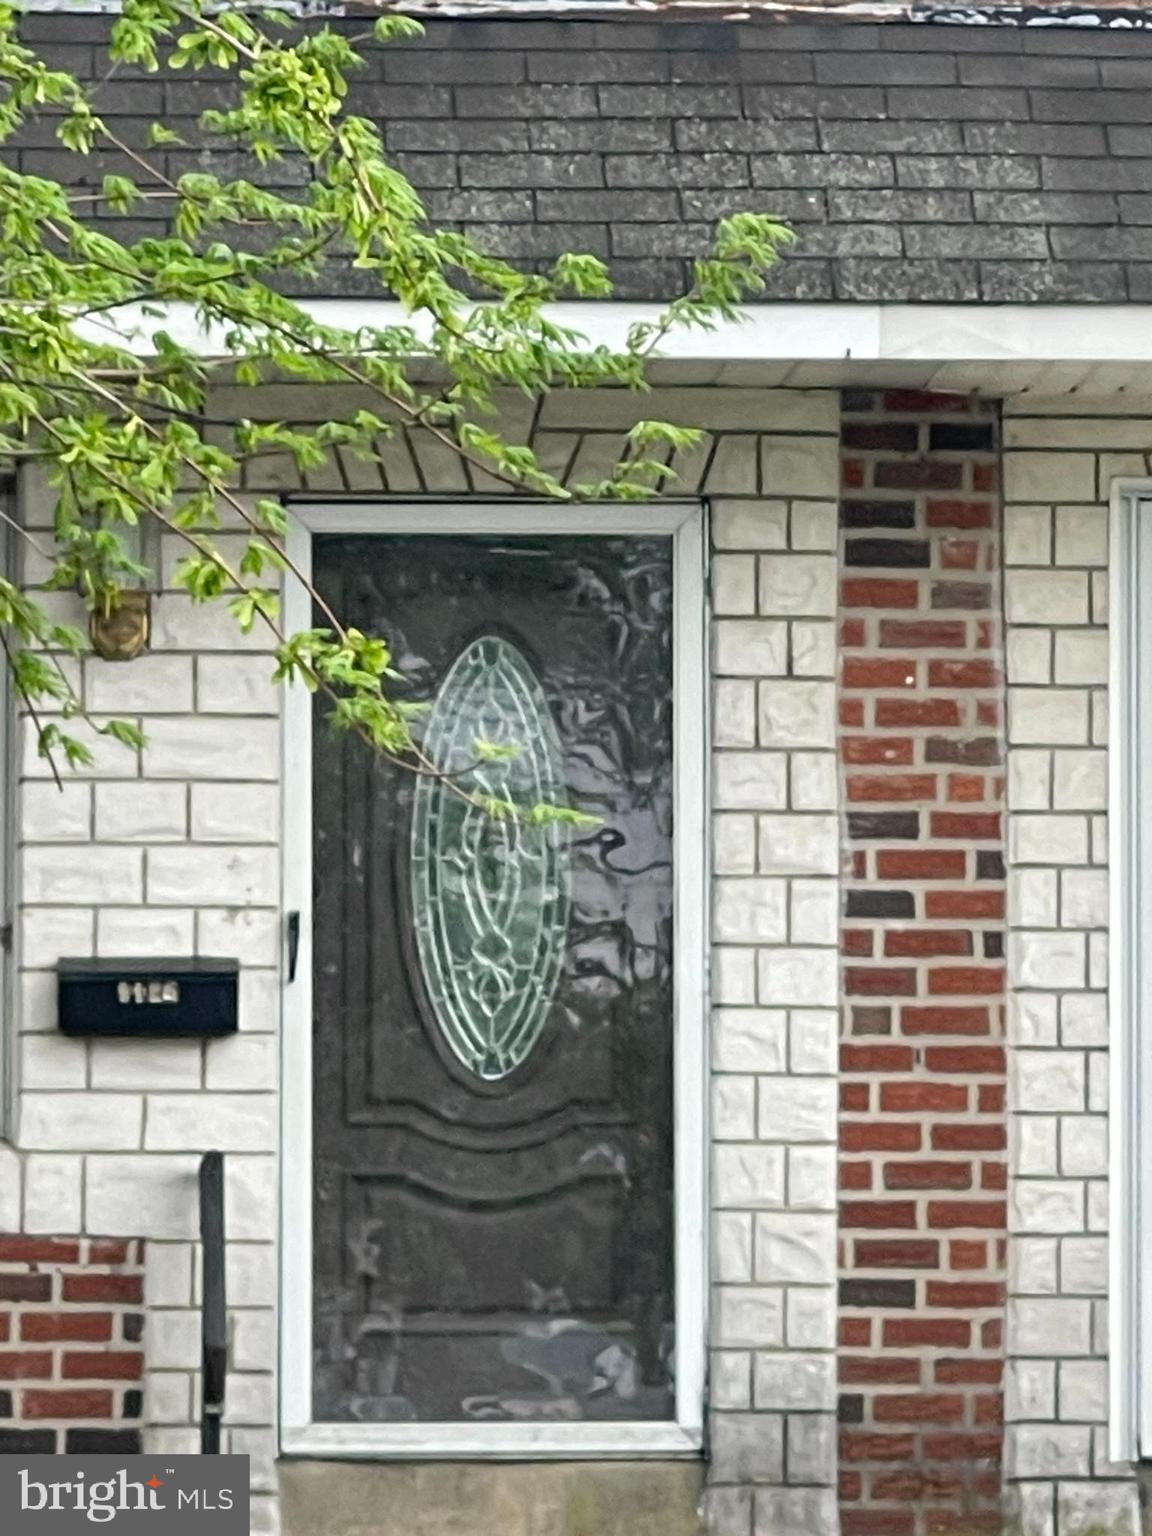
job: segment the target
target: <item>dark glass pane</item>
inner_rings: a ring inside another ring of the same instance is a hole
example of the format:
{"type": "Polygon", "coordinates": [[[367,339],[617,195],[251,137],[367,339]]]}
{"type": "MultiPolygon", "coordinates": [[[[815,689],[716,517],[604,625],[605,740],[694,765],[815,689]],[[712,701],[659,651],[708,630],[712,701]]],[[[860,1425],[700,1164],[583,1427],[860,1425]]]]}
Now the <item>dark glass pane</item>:
{"type": "Polygon", "coordinates": [[[315,541],[316,582],[345,622],[388,636],[413,698],[438,702],[423,729],[454,768],[469,756],[472,734],[521,743],[520,755],[484,771],[489,792],[563,801],[600,818],[600,825],[562,835],[470,819],[467,808],[328,729],[320,703],[315,734],[315,1413],[318,1421],[629,1420],[673,1418],[671,542],[668,538],[323,536],[315,541]]]}

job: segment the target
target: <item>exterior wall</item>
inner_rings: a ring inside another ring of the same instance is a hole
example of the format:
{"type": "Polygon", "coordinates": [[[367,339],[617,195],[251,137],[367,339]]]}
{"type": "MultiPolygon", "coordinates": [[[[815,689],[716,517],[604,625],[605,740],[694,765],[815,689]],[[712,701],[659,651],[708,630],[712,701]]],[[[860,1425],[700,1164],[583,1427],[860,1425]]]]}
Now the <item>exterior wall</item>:
{"type": "Polygon", "coordinates": [[[0,1453],[130,1453],[141,1449],[139,1423],[143,1409],[143,1263],[140,1243],[96,1238],[82,1240],[0,1235],[0,1453]]]}
{"type": "Polygon", "coordinates": [[[1085,1536],[1088,1531],[1127,1536],[1140,1528],[1136,1486],[1128,1468],[1109,1464],[1107,1443],[1107,1025],[1106,990],[1107,501],[1113,477],[1148,473],[1148,402],[1105,400],[1093,405],[1023,400],[1005,406],[1005,588],[1009,695],[1010,923],[1013,1167],[1008,1335],[1006,1473],[1023,1536],[1085,1536]]]}
{"type": "Polygon", "coordinates": [[[853,389],[844,395],[841,572],[841,753],[847,846],[841,1063],[840,1253],[841,1521],[845,1536],[913,1536],[959,1521],[966,1534],[1000,1529],[1001,1376],[1005,1265],[1004,887],[997,410],[969,398],[853,389]]]}
{"type": "MultiPolygon", "coordinates": [[[[60,795],[25,728],[18,811],[19,973],[16,1152],[1,1153],[5,1195],[23,1187],[11,1226],[30,1234],[129,1232],[147,1240],[146,1448],[194,1450],[199,1342],[195,1176],[199,1153],[216,1148],[227,1154],[228,1285],[232,1332],[226,1448],[254,1457],[254,1531],[274,1530],[277,1067],[279,924],[279,703],[262,637],[241,638],[225,615],[168,590],[155,603],[153,653],[128,665],[85,660],[79,681],[90,710],[139,718],[149,739],[139,756],[97,738],[95,768],[72,774],[60,795]],[[241,1034],[225,1041],[126,1042],[65,1040],[54,1032],[52,967],[60,955],[187,954],[240,956],[241,1034]]],[[[586,479],[619,456],[619,432],[643,414],[705,426],[705,441],[679,464],[682,492],[711,497],[713,538],[714,826],[712,1083],[714,1258],[710,1523],[718,1536],[778,1536],[835,1529],[835,1192],[838,870],[834,684],[839,404],[836,393],[744,390],[552,396],[534,426],[537,452],[586,479]]],[[[434,444],[400,438],[391,445],[383,483],[351,459],[309,476],[313,492],[485,494],[434,444]]],[[[260,407],[275,419],[308,419],[314,390],[269,391],[260,407]]],[[[51,496],[30,478],[22,493],[24,523],[41,539],[51,526],[51,496]]],[[[244,493],[299,489],[271,459],[244,493]]],[[[223,392],[216,409],[254,412],[250,398],[223,392]]],[[[165,548],[166,586],[179,550],[165,548]]],[[[53,594],[47,601],[72,614],[71,599],[53,594]]],[[[573,1485],[587,1508],[588,1477],[573,1485]]],[[[28,580],[44,573],[29,553],[28,580]]]]}

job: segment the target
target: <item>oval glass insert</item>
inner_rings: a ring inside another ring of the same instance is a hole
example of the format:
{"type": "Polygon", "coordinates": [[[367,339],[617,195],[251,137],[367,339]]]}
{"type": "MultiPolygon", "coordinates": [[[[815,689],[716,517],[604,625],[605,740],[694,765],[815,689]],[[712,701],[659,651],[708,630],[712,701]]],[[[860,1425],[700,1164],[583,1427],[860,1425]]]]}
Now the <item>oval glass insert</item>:
{"type": "MultiPolygon", "coordinates": [[[[498,1081],[524,1063],[540,1039],[561,971],[569,924],[569,871],[565,828],[497,818],[470,802],[439,778],[420,776],[414,794],[411,848],[411,894],[418,958],[427,995],[444,1041],[462,1066],[485,1081],[498,1081]]],[[[483,795],[525,806],[567,803],[560,743],[538,679],[520,649],[500,636],[486,635],[469,644],[449,669],[436,695],[424,732],[423,752],[440,769],[483,795]],[[478,762],[477,740],[516,750],[513,756],[478,762]]]]}

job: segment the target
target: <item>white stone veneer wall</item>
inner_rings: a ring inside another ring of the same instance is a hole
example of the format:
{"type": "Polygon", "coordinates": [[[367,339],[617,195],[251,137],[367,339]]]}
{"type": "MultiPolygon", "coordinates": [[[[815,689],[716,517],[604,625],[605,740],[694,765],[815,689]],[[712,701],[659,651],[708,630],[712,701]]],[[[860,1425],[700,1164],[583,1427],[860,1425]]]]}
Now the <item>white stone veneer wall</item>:
{"type": "MultiPolygon", "coordinates": [[[[254,1531],[274,1531],[276,1220],[279,910],[279,719],[263,636],[244,641],[221,610],[198,608],[171,590],[157,600],[152,654],[128,665],[86,660],[78,680],[90,711],[140,719],[149,741],[140,755],[101,741],[95,769],[71,775],[61,795],[24,736],[17,819],[18,1110],[13,1151],[0,1148],[0,1229],[147,1237],[147,1427],[151,1449],[194,1450],[199,1339],[195,1242],[197,1153],[215,1147],[228,1154],[228,1287],[233,1329],[228,1401],[228,1448],[254,1457],[254,1531]],[[54,1033],[53,967],[58,956],[197,954],[241,957],[241,1034],[214,1042],[75,1042],[54,1033]]],[[[679,491],[712,498],[715,620],[713,1059],[712,1527],[719,1536],[827,1536],[835,1531],[835,1214],[838,867],[835,701],[836,521],[839,409],[836,393],[699,389],[554,397],[520,423],[547,464],[580,480],[603,474],[619,452],[619,430],[644,415],[706,427],[705,441],[683,458],[679,491]]],[[[393,442],[382,481],[353,461],[333,462],[304,489],[330,495],[491,494],[434,444],[393,442]]],[[[315,409],[314,391],[285,389],[252,398],[222,393],[216,410],[301,420],[315,409]]],[[[52,522],[51,497],[29,477],[20,496],[27,526],[44,534],[52,522]]],[[[245,491],[300,490],[279,461],[272,461],[245,491]]],[[[47,601],[73,618],[73,602],[58,594],[47,601]]],[[[178,547],[165,548],[166,586],[178,547]]],[[[30,553],[27,580],[45,575],[30,553]]]]}
{"type": "Polygon", "coordinates": [[[1010,1059],[1013,1126],[1006,1472],[1022,1536],[1134,1536],[1140,1526],[1136,1488],[1129,1469],[1109,1464],[1107,1443],[1107,901],[1106,780],[1108,631],[1107,508],[1113,478],[1147,473],[1152,431],[1148,403],[1021,400],[1007,403],[1004,410],[1005,536],[1009,741],[1010,979],[1014,991],[1010,1059]]]}

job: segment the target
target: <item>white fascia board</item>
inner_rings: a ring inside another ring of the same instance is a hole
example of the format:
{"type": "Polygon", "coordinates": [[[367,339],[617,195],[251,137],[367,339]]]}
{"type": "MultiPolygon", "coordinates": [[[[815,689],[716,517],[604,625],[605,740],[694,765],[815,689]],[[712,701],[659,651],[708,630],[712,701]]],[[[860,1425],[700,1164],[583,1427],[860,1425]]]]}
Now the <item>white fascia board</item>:
{"type": "MultiPolygon", "coordinates": [[[[1152,363],[1152,305],[907,305],[784,303],[747,306],[739,321],[722,323],[712,330],[680,330],[668,335],[658,351],[662,359],[680,361],[1012,362],[1061,361],[1152,363]]],[[[150,352],[153,332],[165,329],[177,341],[208,357],[224,352],[224,327],[204,332],[189,305],[171,305],[159,319],[135,305],[113,312],[101,322],[87,321],[82,328],[95,339],[118,340],[143,356],[150,352]]],[[[547,318],[581,333],[591,344],[622,347],[631,324],[656,321],[664,309],[655,303],[567,302],[546,306],[547,318]]],[[[394,302],[353,298],[301,300],[299,306],[318,322],[345,330],[410,325],[418,334],[424,327],[394,302]]]]}

